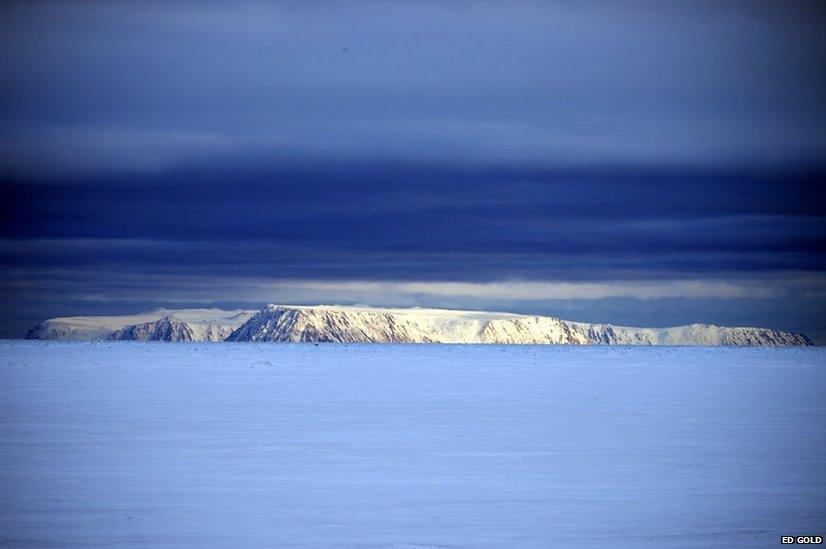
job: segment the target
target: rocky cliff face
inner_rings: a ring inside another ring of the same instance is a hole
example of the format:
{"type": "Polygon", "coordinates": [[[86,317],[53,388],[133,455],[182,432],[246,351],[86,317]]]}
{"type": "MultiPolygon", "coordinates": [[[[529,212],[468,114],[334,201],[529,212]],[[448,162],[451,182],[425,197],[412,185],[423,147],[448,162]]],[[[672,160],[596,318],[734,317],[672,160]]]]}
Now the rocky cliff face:
{"type": "Polygon", "coordinates": [[[725,327],[701,324],[658,329],[580,323],[549,317],[496,313],[418,309],[384,309],[320,306],[308,307],[269,305],[228,336],[228,341],[243,341],[381,343],[444,343],[626,345],[732,345],[739,346],[762,345],[812,345],[805,335],[759,328],[725,327]]]}
{"type": "Polygon", "coordinates": [[[222,311],[214,309],[162,310],[128,317],[69,317],[46,320],[31,330],[26,337],[33,339],[87,340],[96,339],[151,341],[223,341],[324,342],[355,343],[477,343],[500,344],[622,345],[726,345],[743,346],[764,345],[773,346],[812,345],[805,335],[762,328],[726,327],[701,324],[656,329],[573,322],[553,317],[484,312],[429,309],[385,309],[365,307],[269,305],[260,311],[222,311]]]}
{"type": "Polygon", "coordinates": [[[492,319],[486,322],[478,335],[479,342],[494,344],[510,343],[519,344],[557,344],[584,345],[593,342],[570,323],[552,317],[524,316],[526,317],[498,318],[492,319]]]}
{"type": "Polygon", "coordinates": [[[107,339],[114,340],[157,341],[191,341],[195,340],[193,332],[187,324],[172,317],[167,316],[155,321],[126,327],[111,334],[107,339]]]}
{"type": "Polygon", "coordinates": [[[53,318],[40,323],[27,333],[26,339],[43,339],[73,341],[96,340],[177,341],[221,341],[257,312],[244,310],[227,311],[215,309],[183,309],[177,310],[159,309],[151,312],[125,316],[72,317],[53,318]]]}
{"type": "Polygon", "coordinates": [[[381,311],[349,310],[342,308],[298,308],[270,305],[229,335],[228,341],[322,342],[359,343],[375,342],[392,343],[425,343],[436,342],[413,320],[381,311]]]}

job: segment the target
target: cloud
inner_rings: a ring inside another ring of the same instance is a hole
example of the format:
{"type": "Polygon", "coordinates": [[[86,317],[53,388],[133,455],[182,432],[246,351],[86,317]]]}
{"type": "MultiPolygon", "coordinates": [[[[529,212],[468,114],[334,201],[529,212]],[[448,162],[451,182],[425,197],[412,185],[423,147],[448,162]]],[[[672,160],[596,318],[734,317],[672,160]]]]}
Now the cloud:
{"type": "Polygon", "coordinates": [[[822,69],[824,11],[806,2],[518,2],[505,5],[491,2],[199,2],[91,2],[12,2],[0,12],[0,268],[5,323],[20,311],[101,312],[219,299],[258,303],[269,300],[356,301],[384,304],[506,308],[544,312],[577,304],[580,317],[662,322],[654,313],[664,301],[680,301],[661,317],[676,322],[743,320],[738,311],[794,305],[798,322],[817,323],[820,286],[790,280],[826,271],[826,203],[820,200],[826,144],[826,85],[822,69]]]}
{"type": "Polygon", "coordinates": [[[646,281],[613,282],[601,283],[551,282],[524,282],[466,283],[453,282],[441,283],[406,283],[400,286],[401,291],[407,293],[419,293],[427,295],[452,295],[489,298],[526,300],[557,299],[602,299],[614,297],[629,297],[638,299],[687,298],[713,297],[718,298],[752,298],[761,299],[779,297],[785,293],[782,289],[765,286],[721,281],[709,281],[677,280],[660,282],[646,281]]]}
{"type": "Polygon", "coordinates": [[[372,296],[393,296],[389,299],[416,296],[427,298],[438,297],[453,297],[509,301],[590,300],[623,297],[646,300],[651,299],[676,298],[766,299],[779,297],[785,294],[785,290],[762,282],[706,280],[632,281],[596,282],[544,281],[508,281],[483,283],[434,281],[420,282],[382,281],[288,281],[273,283],[278,291],[314,292],[321,296],[339,297],[346,299],[368,299],[372,296]]]}
{"type": "Polygon", "coordinates": [[[108,128],[53,128],[42,130],[7,131],[0,136],[0,170],[15,176],[59,177],[66,174],[81,175],[130,171],[143,172],[157,172],[184,164],[203,162],[239,149],[241,144],[219,134],[173,130],[143,130],[108,128]]]}
{"type": "Polygon", "coordinates": [[[567,300],[602,300],[612,298],[628,298],[640,300],[713,298],[718,299],[774,299],[803,291],[808,295],[821,291],[826,285],[826,277],[797,274],[756,278],[672,280],[614,280],[579,282],[553,280],[476,282],[381,280],[326,280],[162,274],[115,273],[105,277],[95,277],[85,270],[25,269],[9,272],[0,287],[7,291],[29,290],[33,292],[62,293],[65,300],[110,301],[144,299],[149,301],[178,302],[312,302],[316,303],[357,302],[375,305],[399,304],[433,304],[444,298],[455,298],[469,303],[516,302],[567,300]]]}
{"type": "Polygon", "coordinates": [[[38,2],[14,5],[0,16],[3,39],[0,68],[5,83],[0,99],[0,129],[7,137],[0,144],[4,164],[31,175],[155,171],[159,166],[294,159],[381,159],[497,165],[570,166],[618,165],[771,166],[820,162],[826,150],[826,85],[819,70],[826,45],[822,37],[823,12],[797,2],[784,2],[782,9],[770,4],[682,2],[567,3],[519,2],[504,8],[496,3],[426,2],[413,6],[384,2],[275,3],[250,1],[229,3],[145,3],[138,11],[129,3],[38,2]]]}

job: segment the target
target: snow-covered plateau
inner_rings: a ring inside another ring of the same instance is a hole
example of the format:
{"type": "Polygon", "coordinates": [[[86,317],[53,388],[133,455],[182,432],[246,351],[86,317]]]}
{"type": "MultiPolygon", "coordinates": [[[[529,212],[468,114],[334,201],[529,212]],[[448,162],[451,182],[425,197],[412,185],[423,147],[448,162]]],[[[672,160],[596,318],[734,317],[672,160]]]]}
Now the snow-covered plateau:
{"type": "Polygon", "coordinates": [[[254,310],[236,310],[228,311],[217,309],[158,309],[148,312],[134,315],[112,316],[92,316],[60,317],[49,319],[38,324],[27,333],[26,339],[36,339],[70,341],[83,341],[100,339],[150,341],[220,341],[226,339],[233,331],[258,312],[254,310]]]}
{"type": "Polygon", "coordinates": [[[28,332],[27,339],[78,340],[99,339],[153,341],[264,341],[288,342],[389,343],[448,343],[604,345],[683,345],[782,346],[813,345],[806,335],[763,328],[745,327],[728,327],[700,324],[663,328],[642,328],[575,322],[552,317],[490,312],[416,308],[398,309],[346,306],[297,306],[272,304],[259,311],[245,310],[226,311],[211,309],[158,310],[134,316],[67,317],[47,319],[28,332]]]}
{"type": "Polygon", "coordinates": [[[820,348],[396,345],[247,345],[223,343],[178,345],[126,342],[2,341],[0,355],[0,547],[404,547],[542,548],[551,547],[778,547],[781,536],[823,534],[826,514],[826,350],[820,348]]]}

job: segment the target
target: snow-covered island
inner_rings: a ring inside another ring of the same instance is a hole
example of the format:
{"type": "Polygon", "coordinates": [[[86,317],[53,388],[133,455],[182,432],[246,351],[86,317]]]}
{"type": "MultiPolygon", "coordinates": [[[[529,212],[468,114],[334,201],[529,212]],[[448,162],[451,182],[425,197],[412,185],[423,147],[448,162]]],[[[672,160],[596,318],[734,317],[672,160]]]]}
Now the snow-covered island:
{"type": "Polygon", "coordinates": [[[287,342],[504,344],[613,345],[805,346],[814,344],[804,334],[754,327],[729,327],[700,324],[663,328],[644,328],[575,322],[552,317],[495,312],[413,308],[379,308],[360,306],[299,306],[270,304],[261,310],[162,309],[131,316],[61,317],[43,321],[28,332],[26,339],[81,341],[91,340],[180,341],[254,341],[287,342]]]}

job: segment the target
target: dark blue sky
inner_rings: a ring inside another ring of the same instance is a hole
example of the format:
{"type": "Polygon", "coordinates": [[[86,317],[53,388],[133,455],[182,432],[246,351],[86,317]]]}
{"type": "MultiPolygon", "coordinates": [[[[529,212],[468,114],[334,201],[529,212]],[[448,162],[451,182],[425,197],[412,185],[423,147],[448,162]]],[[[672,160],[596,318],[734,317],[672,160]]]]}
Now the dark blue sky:
{"type": "Polygon", "coordinates": [[[826,336],[826,203],[823,199],[826,143],[826,18],[816,2],[584,2],[457,2],[428,3],[352,2],[131,3],[51,2],[3,3],[0,60],[0,230],[0,336],[16,337],[41,318],[58,315],[134,312],[161,306],[258,306],[267,302],[326,302],[488,308],[552,314],[574,319],[644,325],[669,325],[693,322],[760,325],[803,331],[823,341],[826,336]]]}

